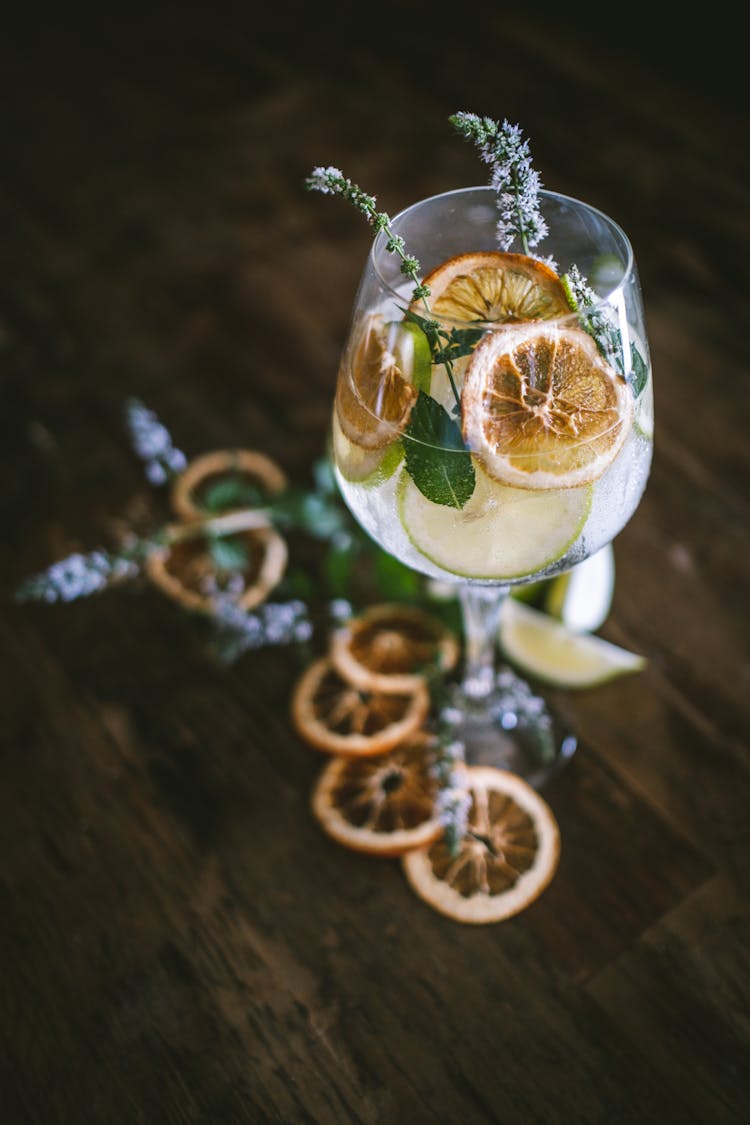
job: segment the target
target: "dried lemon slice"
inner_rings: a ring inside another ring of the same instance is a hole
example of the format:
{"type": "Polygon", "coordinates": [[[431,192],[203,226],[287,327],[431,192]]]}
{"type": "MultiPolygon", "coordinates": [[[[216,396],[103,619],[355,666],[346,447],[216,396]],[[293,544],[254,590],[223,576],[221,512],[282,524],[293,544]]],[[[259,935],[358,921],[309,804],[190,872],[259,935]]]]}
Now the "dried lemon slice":
{"type": "Polygon", "coordinates": [[[499,322],[503,323],[554,318],[570,314],[570,308],[559,277],[549,266],[527,255],[494,251],[483,251],[459,255],[445,261],[424,279],[430,290],[429,304],[433,316],[442,319],[464,321],[499,322]]]}
{"type": "MultiPolygon", "coordinates": [[[[197,527],[189,537],[184,536],[185,525],[174,524],[167,528],[167,539],[174,538],[148,556],[145,569],[152,582],[172,599],[192,610],[208,613],[214,612],[217,596],[227,592],[222,585],[223,577],[211,551],[208,535],[197,527]]],[[[233,578],[241,584],[236,591],[230,591],[232,599],[244,610],[251,610],[265,601],[284,575],[288,554],[285,540],[273,528],[263,528],[224,537],[227,543],[234,546],[242,563],[233,570],[233,578]]]]}
{"type": "Polygon", "coordinates": [[[351,361],[345,353],[336,384],[336,416],[346,438],[365,449],[381,449],[395,440],[404,429],[417,397],[418,390],[405,376],[396,353],[396,338],[398,326],[388,325],[380,315],[368,317],[355,344],[351,361]]]}
{"type": "Polygon", "coordinates": [[[382,316],[376,315],[367,319],[356,341],[352,355],[345,354],[338,375],[335,403],[336,416],[345,437],[365,450],[378,450],[394,441],[405,428],[419,391],[404,374],[406,362],[399,353],[398,346],[402,329],[400,325],[386,322],[382,316]]]}
{"type": "Polygon", "coordinates": [[[487,472],[501,483],[527,489],[558,489],[591,483],[603,473],[621,448],[629,430],[633,412],[632,397],[626,382],[605,363],[590,335],[574,327],[540,324],[505,328],[488,334],[478,345],[467,368],[461,398],[464,439],[481,459],[487,472]]]}
{"type": "Polygon", "coordinates": [[[269,457],[257,451],[240,449],[213,451],[191,460],[183,472],[176,477],[172,488],[171,501],[177,515],[185,519],[203,518],[209,513],[225,512],[244,507],[253,507],[263,503],[267,497],[279,494],[287,487],[287,479],[280,467],[269,457]]]}
{"type": "Polygon", "coordinates": [[[459,654],[458,640],[437,618],[418,607],[385,603],[372,606],[334,632],[331,639],[330,657],[340,674],[352,684],[375,691],[391,692],[409,691],[416,687],[431,668],[449,672],[456,665],[459,654]]]}
{"type": "Polygon", "coordinates": [[[404,872],[413,890],[437,911],[457,921],[476,924],[496,922],[513,916],[534,902],[550,882],[558,866],[560,850],[560,833],[555,817],[545,800],[526,782],[516,774],[490,767],[472,766],[465,769],[466,784],[470,798],[467,829],[454,854],[443,837],[429,846],[408,852],[402,859],[404,872]]]}
{"type": "Polygon", "coordinates": [[[399,742],[413,734],[426,718],[429,707],[429,695],[425,683],[419,683],[409,692],[385,693],[358,688],[342,678],[329,658],[325,656],[313,662],[298,681],[292,695],[291,712],[297,732],[315,749],[328,753],[352,756],[382,754],[394,748],[399,742]]]}
{"type": "Polygon", "coordinates": [[[313,791],[312,806],[314,814],[326,833],[336,841],[354,850],[386,857],[400,856],[409,850],[432,843],[441,833],[442,829],[435,805],[438,789],[435,773],[435,738],[424,731],[418,731],[387,754],[357,759],[335,756],[324,769],[313,791]]]}

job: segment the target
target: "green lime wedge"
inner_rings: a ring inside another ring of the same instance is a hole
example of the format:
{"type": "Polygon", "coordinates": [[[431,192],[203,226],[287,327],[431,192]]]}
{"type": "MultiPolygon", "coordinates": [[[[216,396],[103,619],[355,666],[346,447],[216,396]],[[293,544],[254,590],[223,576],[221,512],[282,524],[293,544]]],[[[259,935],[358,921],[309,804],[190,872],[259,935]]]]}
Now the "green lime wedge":
{"type": "Polygon", "coordinates": [[[428,340],[420,326],[411,321],[394,321],[385,325],[387,347],[392,351],[403,375],[415,388],[430,393],[432,357],[428,340]]]}
{"type": "Polygon", "coordinates": [[[493,480],[476,463],[476,486],[471,498],[461,510],[437,504],[425,498],[404,468],[396,485],[399,516],[408,537],[417,550],[434,564],[450,574],[477,579],[502,581],[538,573],[563,556],[579,536],[590,511],[592,486],[557,490],[531,490],[510,488],[493,480]]]}
{"type": "Polygon", "coordinates": [[[500,640],[503,651],[508,660],[524,673],[554,686],[569,689],[583,689],[603,684],[620,676],[637,672],[643,669],[647,662],[645,658],[591,634],[574,631],[547,614],[508,597],[503,605],[500,628],[500,640]]]}
{"type": "Polygon", "coordinates": [[[331,443],[333,459],[339,471],[347,481],[369,487],[375,487],[391,477],[402,461],[404,456],[403,444],[400,439],[381,449],[367,450],[350,441],[343,432],[334,411],[331,430],[331,443]]]}

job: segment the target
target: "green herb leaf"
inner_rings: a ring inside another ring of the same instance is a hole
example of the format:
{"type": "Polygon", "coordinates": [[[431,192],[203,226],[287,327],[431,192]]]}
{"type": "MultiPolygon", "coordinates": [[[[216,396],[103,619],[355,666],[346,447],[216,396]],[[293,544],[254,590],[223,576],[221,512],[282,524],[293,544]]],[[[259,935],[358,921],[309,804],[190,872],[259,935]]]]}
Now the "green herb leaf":
{"type": "Polygon", "coordinates": [[[635,344],[631,341],[631,382],[634,396],[638,398],[645,386],[648,378],[648,370],[647,365],[637,348],[635,344]]]}
{"type": "Polygon", "coordinates": [[[448,333],[438,321],[418,314],[409,309],[403,309],[405,320],[419,327],[429,343],[434,363],[449,364],[460,357],[471,354],[484,333],[482,328],[453,329],[448,333]]]}
{"type": "Polygon", "coordinates": [[[451,363],[461,357],[472,354],[477,344],[484,334],[482,329],[452,329],[448,337],[446,345],[435,353],[433,362],[442,364],[451,363]]]}
{"type": "Polygon", "coordinates": [[[217,569],[223,572],[240,571],[245,569],[249,563],[249,556],[245,544],[242,540],[235,538],[212,536],[209,543],[209,548],[212,560],[217,569]]]}
{"type": "Polygon", "coordinates": [[[231,508],[253,508],[263,506],[264,498],[260,490],[241,477],[232,475],[220,477],[207,487],[201,499],[201,506],[210,513],[215,513],[225,511],[231,508]]]}
{"type": "MultiPolygon", "coordinates": [[[[606,319],[601,310],[594,308],[596,295],[575,264],[561,279],[569,305],[573,311],[578,312],[580,325],[594,340],[603,358],[621,375],[625,375],[622,334],[616,326],[606,319]]],[[[635,398],[641,393],[648,378],[648,366],[635,344],[631,340],[631,367],[629,379],[635,398]]]]}
{"type": "Polygon", "coordinates": [[[465,445],[458,424],[438,402],[420,391],[412,412],[405,435],[406,468],[420,492],[434,503],[462,509],[473,493],[475,485],[475,473],[471,457],[465,445]]]}
{"type": "Polygon", "coordinates": [[[433,357],[442,348],[442,337],[446,334],[441,330],[439,322],[431,318],[424,317],[407,308],[403,308],[404,319],[418,326],[426,337],[433,357]]]}
{"type": "Polygon", "coordinates": [[[333,468],[333,464],[329,456],[325,456],[318,459],[313,465],[313,476],[315,484],[315,490],[320,496],[334,497],[338,497],[338,488],[335,477],[333,468]]]}
{"type": "Polygon", "coordinates": [[[349,521],[346,513],[332,496],[295,489],[288,489],[284,494],[274,499],[270,507],[273,523],[282,530],[300,530],[320,539],[329,539],[347,529],[349,521]]]}

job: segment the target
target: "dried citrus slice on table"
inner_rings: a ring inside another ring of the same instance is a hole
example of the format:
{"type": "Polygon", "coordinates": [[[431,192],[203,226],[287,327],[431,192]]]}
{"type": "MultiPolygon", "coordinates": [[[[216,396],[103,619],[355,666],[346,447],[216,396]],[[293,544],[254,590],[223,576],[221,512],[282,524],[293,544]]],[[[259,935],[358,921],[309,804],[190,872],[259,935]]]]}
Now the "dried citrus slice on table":
{"type": "Polygon", "coordinates": [[[439,912],[457,921],[476,924],[496,922],[513,916],[533,903],[549,884],[557,869],[560,851],[560,834],[556,820],[547,802],[526,782],[516,774],[490,767],[473,766],[465,769],[466,784],[470,796],[467,829],[454,852],[443,837],[430,845],[407,853],[402,860],[406,878],[417,895],[439,912]]]}
{"type": "Polygon", "coordinates": [[[269,498],[282,492],[287,487],[287,479],[280,467],[269,457],[256,450],[217,450],[200,456],[190,461],[185,470],[176,477],[172,488],[171,499],[175,512],[184,519],[196,519],[212,514],[245,508],[262,506],[269,498]]]}
{"type": "Polygon", "coordinates": [[[429,693],[423,681],[407,692],[386,693],[356,687],[341,676],[330,659],[325,655],[314,661],[299,679],[293,692],[291,706],[292,718],[299,735],[316,749],[328,753],[352,756],[380,754],[393,749],[399,742],[413,734],[426,718],[429,707],[429,693]]]}
{"type": "Polygon", "coordinates": [[[398,510],[401,522],[411,542],[427,559],[451,574],[475,579],[502,580],[533,574],[543,570],[565,554],[581,533],[591,507],[591,488],[532,491],[500,485],[477,466],[474,492],[462,509],[434,503],[422,494],[408,473],[402,472],[397,485],[398,510]]]}
{"type": "Polygon", "coordinates": [[[615,458],[627,436],[632,416],[632,396],[625,380],[606,364],[589,334],[575,327],[537,324],[514,326],[489,333],[476,347],[465,374],[461,398],[464,439],[492,477],[504,484],[529,489],[573,487],[595,481],[615,458]]]}
{"type": "MultiPolygon", "coordinates": [[[[560,279],[552,269],[541,261],[526,255],[496,251],[480,251],[455,256],[442,263],[424,279],[430,290],[429,305],[433,316],[442,319],[462,321],[498,322],[502,323],[546,319],[568,315],[570,308],[560,279]]],[[[412,306],[417,313],[420,307],[416,304],[412,306]]]]}
{"type": "Polygon", "coordinates": [[[408,691],[417,686],[430,669],[449,671],[456,665],[459,654],[458,641],[439,619],[418,607],[398,604],[384,603],[372,606],[334,632],[331,641],[330,656],[339,673],[353,685],[386,692],[408,691]]]}
{"type": "Polygon", "coordinates": [[[387,322],[379,314],[367,319],[344,358],[338,375],[335,402],[336,417],[345,437],[360,448],[371,451],[382,449],[400,436],[407,423],[420,388],[410,379],[415,371],[408,372],[408,363],[414,361],[414,330],[396,322],[387,322]],[[412,342],[410,362],[404,357],[406,339],[412,342]]]}
{"type": "Polygon", "coordinates": [[[284,539],[272,528],[264,528],[222,537],[221,542],[232,570],[224,573],[218,553],[208,534],[199,526],[186,529],[185,525],[174,524],[167,527],[167,542],[149,555],[146,564],[146,572],[153,583],[171,598],[192,610],[209,613],[214,610],[217,596],[228,593],[242,609],[251,610],[265,601],[284,575],[288,554],[284,539]],[[226,586],[231,576],[232,585],[226,586]]]}
{"type": "Polygon", "coordinates": [[[338,842],[352,849],[374,855],[393,857],[402,855],[410,849],[427,845],[437,839],[443,829],[435,809],[438,786],[434,771],[436,739],[424,731],[418,731],[385,755],[354,759],[337,756],[325,767],[313,791],[312,805],[314,814],[326,833],[338,842]]]}

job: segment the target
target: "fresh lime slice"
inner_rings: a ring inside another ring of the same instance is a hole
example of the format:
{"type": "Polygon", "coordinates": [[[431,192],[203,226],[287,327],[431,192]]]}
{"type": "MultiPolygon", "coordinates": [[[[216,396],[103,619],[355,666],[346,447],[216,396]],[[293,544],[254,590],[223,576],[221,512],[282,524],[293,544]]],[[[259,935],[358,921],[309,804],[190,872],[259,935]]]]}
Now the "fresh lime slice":
{"type": "Polygon", "coordinates": [[[393,353],[404,378],[419,390],[430,393],[432,359],[429,343],[424,333],[418,325],[411,321],[394,322],[386,324],[386,340],[388,349],[393,353]]]}
{"type": "Polygon", "coordinates": [[[402,442],[398,439],[384,448],[372,450],[365,449],[350,440],[343,432],[334,411],[331,432],[331,438],[333,457],[335,463],[342,475],[347,481],[369,487],[374,487],[391,477],[403,459],[404,454],[402,442]]]}
{"type": "Polygon", "coordinates": [[[580,534],[589,512],[592,491],[590,486],[557,490],[532,490],[511,488],[494,481],[475,463],[476,485],[471,498],[462,509],[435,504],[421,493],[405,469],[401,473],[397,486],[397,500],[400,519],[411,542],[426,558],[449,573],[474,579],[505,580],[537,573],[562,557],[580,534]]]}
{"type": "Polygon", "coordinates": [[[548,613],[562,621],[570,629],[580,632],[593,632],[601,626],[607,618],[613,600],[615,580],[614,552],[611,542],[565,573],[556,577],[551,581],[544,600],[544,607],[548,613]]]}
{"type": "Polygon", "coordinates": [[[501,646],[507,659],[525,673],[558,687],[570,689],[581,689],[596,686],[623,675],[638,672],[646,666],[646,659],[592,634],[573,631],[551,616],[508,597],[503,604],[500,629],[501,646]]]}

